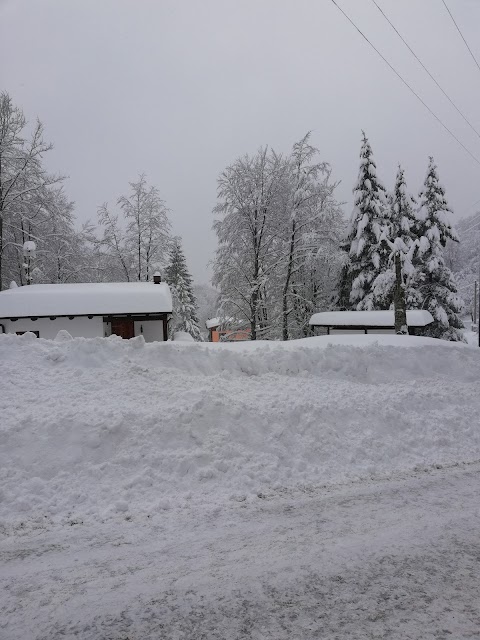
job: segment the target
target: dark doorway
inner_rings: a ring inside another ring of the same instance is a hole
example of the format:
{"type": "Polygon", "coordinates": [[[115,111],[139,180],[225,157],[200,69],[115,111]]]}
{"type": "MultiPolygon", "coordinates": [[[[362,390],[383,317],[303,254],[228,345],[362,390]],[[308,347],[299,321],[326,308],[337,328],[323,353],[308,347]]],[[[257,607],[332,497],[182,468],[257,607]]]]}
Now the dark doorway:
{"type": "Polygon", "coordinates": [[[112,318],[111,323],[111,333],[117,335],[125,339],[129,339],[134,337],[134,321],[130,319],[124,318],[112,318]]]}

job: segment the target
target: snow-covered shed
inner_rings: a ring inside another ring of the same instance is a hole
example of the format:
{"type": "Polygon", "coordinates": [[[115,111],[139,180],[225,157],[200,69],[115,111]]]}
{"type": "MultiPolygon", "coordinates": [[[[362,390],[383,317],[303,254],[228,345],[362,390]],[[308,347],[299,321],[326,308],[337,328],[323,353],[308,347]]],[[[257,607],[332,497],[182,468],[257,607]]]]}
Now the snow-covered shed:
{"type": "Polygon", "coordinates": [[[159,341],[168,340],[167,324],[172,312],[172,298],[168,284],[160,282],[160,277],[154,277],[155,282],[48,284],[36,284],[12,288],[0,292],[0,332],[21,334],[30,331],[35,333],[37,337],[53,339],[60,330],[67,330],[73,337],[104,337],[115,334],[128,339],[142,334],[146,341],[159,341]]]}
{"type": "Polygon", "coordinates": [[[234,327],[238,322],[233,318],[225,318],[221,319],[216,317],[216,318],[207,319],[205,325],[209,333],[209,342],[215,342],[226,341],[231,342],[251,340],[250,328],[232,328],[232,324],[234,327]]]}
{"type": "MultiPolygon", "coordinates": [[[[347,333],[386,333],[390,334],[395,332],[394,310],[383,310],[379,311],[342,311],[324,312],[313,314],[308,323],[314,328],[323,329],[328,335],[332,334],[347,333]]],[[[429,311],[425,310],[407,310],[407,322],[409,334],[416,335],[422,335],[425,327],[433,322],[433,318],[429,311]]]]}

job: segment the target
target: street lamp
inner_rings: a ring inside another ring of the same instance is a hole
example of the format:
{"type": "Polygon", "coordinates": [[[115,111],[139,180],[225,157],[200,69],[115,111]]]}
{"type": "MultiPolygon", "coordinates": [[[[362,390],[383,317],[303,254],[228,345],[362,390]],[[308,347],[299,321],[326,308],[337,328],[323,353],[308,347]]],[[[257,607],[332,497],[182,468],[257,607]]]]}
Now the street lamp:
{"type": "Polygon", "coordinates": [[[35,242],[31,241],[26,241],[23,246],[23,254],[25,261],[23,266],[24,266],[26,274],[26,281],[27,285],[30,285],[32,280],[31,269],[31,265],[32,261],[36,256],[36,246],[35,242]]]}

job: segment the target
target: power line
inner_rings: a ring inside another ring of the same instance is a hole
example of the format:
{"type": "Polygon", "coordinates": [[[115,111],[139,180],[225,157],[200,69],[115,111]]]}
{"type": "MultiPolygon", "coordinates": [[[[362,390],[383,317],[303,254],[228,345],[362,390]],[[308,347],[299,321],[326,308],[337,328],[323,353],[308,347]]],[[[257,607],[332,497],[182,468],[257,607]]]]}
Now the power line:
{"type": "Polygon", "coordinates": [[[480,138],[480,134],[471,123],[460,109],[453,101],[439,83],[429,70],[423,63],[417,55],[384,12],[381,7],[377,4],[376,0],[372,0],[372,1],[388,23],[396,33],[418,62],[452,105],[478,137],[480,138]]]}
{"type": "Polygon", "coordinates": [[[477,216],[480,216],[480,211],[478,212],[477,212],[473,214],[472,215],[474,221],[476,224],[476,221],[480,221],[480,217],[477,216]]]}
{"type": "Polygon", "coordinates": [[[457,287],[457,291],[458,289],[459,291],[470,287],[474,285],[475,283],[475,281],[472,282],[468,284],[457,287]]]}
{"type": "Polygon", "coordinates": [[[472,158],[480,166],[480,161],[454,134],[431,109],[391,64],[372,43],[337,3],[336,0],[331,0],[332,2],[347,19],[366,41],[375,51],[416,98],[419,100],[428,111],[449,134],[472,158]]]}
{"type": "Polygon", "coordinates": [[[470,231],[475,228],[479,225],[480,225],[480,220],[478,220],[475,224],[469,227],[468,229],[464,230],[461,231],[460,235],[462,235],[470,231]]]}
{"type": "MultiPolygon", "coordinates": [[[[466,209],[464,213],[468,212],[469,211],[476,205],[480,203],[480,199],[478,200],[472,204],[466,209]]],[[[462,213],[461,215],[463,215],[462,213]]]]}
{"type": "Polygon", "coordinates": [[[480,72],[480,65],[463,35],[463,34],[453,16],[445,0],[442,0],[444,5],[452,20],[456,28],[464,42],[470,54],[479,70],[480,72]]]}

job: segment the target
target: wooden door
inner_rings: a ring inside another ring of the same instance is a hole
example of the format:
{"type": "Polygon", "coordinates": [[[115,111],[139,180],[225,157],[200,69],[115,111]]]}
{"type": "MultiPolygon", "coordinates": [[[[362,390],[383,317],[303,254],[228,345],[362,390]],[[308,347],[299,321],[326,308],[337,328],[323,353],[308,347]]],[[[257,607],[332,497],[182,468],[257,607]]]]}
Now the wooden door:
{"type": "Polygon", "coordinates": [[[113,318],[111,322],[111,333],[117,335],[125,339],[129,339],[134,337],[134,321],[130,319],[124,318],[113,318]]]}

